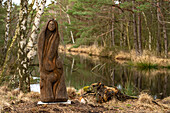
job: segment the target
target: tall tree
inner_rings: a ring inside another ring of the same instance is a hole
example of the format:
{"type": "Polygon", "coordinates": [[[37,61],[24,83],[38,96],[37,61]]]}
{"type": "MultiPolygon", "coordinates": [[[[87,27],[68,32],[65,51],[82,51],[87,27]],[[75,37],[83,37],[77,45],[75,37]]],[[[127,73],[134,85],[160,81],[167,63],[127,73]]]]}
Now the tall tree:
{"type": "Polygon", "coordinates": [[[6,24],[6,29],[5,36],[4,49],[4,54],[6,54],[7,49],[9,40],[9,36],[10,32],[9,34],[10,26],[10,16],[11,10],[12,0],[7,0],[7,11],[6,24]]]}
{"type": "Polygon", "coordinates": [[[26,91],[30,91],[30,80],[28,71],[28,67],[27,62],[28,60],[26,56],[27,56],[26,46],[27,44],[27,28],[28,12],[28,0],[22,0],[20,1],[20,5],[19,22],[19,27],[20,25],[19,29],[18,40],[19,38],[18,47],[18,67],[17,71],[18,69],[19,81],[19,89],[23,91],[28,90],[26,91]]]}
{"type": "Polygon", "coordinates": [[[4,54],[4,45],[5,47],[4,43],[5,31],[6,26],[5,28],[6,23],[5,19],[6,21],[6,7],[2,4],[2,0],[1,0],[0,7],[0,26],[1,24],[0,31],[0,45],[1,49],[0,47],[0,52],[3,53],[3,54],[0,55],[1,60],[0,63],[1,67],[3,65],[4,61],[5,54],[4,54]]]}
{"type": "Polygon", "coordinates": [[[135,7],[135,0],[132,0],[132,10],[135,12],[131,15],[133,15],[133,31],[134,43],[135,47],[136,55],[138,55],[138,43],[137,30],[136,16],[135,7]]]}
{"type": "Polygon", "coordinates": [[[45,4],[46,4],[46,0],[42,0],[39,6],[38,0],[36,0],[36,9],[37,11],[34,21],[32,28],[31,36],[30,36],[27,46],[27,50],[28,52],[27,57],[30,62],[27,63],[29,63],[34,59],[37,52],[35,51],[37,50],[36,45],[38,34],[40,24],[40,20],[42,13],[43,15],[45,4]]]}
{"type": "MultiPolygon", "coordinates": [[[[160,22],[158,22],[157,25],[158,25],[157,28],[157,52],[160,56],[161,54],[161,41],[160,28],[160,22]]],[[[157,9],[157,19],[160,20],[160,16],[158,8],[157,9]]]]}
{"type": "Polygon", "coordinates": [[[152,50],[151,45],[152,39],[151,32],[149,28],[146,16],[144,12],[142,12],[146,26],[149,34],[148,33],[149,37],[149,50],[151,51],[152,50]]]}
{"type": "MultiPolygon", "coordinates": [[[[114,28],[115,30],[114,26],[115,28],[115,19],[114,12],[115,8],[114,7],[110,7],[113,9],[111,9],[112,17],[112,30],[111,34],[112,40],[112,46],[115,46],[115,33],[114,28]]],[[[115,4],[114,1],[115,0],[112,0],[113,4],[115,4]]]]}
{"type": "Polygon", "coordinates": [[[163,32],[164,42],[165,55],[165,58],[168,58],[168,41],[166,28],[165,19],[163,14],[161,10],[160,3],[160,2],[161,1],[157,0],[157,10],[158,16],[161,16],[159,17],[158,18],[159,23],[162,25],[163,32]]]}
{"type": "Polygon", "coordinates": [[[139,11],[138,16],[138,38],[139,50],[139,54],[142,55],[142,41],[141,30],[142,32],[141,25],[141,13],[139,11]]]}

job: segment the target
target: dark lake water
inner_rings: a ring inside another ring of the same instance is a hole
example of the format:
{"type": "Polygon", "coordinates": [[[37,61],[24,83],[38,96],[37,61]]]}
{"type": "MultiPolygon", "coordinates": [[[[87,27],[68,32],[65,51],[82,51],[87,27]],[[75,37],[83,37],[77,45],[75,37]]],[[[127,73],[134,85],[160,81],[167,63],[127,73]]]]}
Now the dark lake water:
{"type": "MultiPolygon", "coordinates": [[[[64,65],[64,70],[66,81],[66,85],[75,87],[77,89],[83,88],[84,86],[88,86],[93,83],[96,82],[101,82],[108,86],[114,86],[121,90],[123,92],[129,95],[139,95],[141,91],[142,92],[146,92],[151,95],[156,99],[157,98],[163,98],[169,96],[170,96],[170,70],[143,70],[137,69],[134,67],[126,65],[121,65],[110,59],[106,58],[93,57],[86,55],[75,55],[60,53],[60,56],[63,61],[64,65]]],[[[31,86],[33,87],[37,87],[35,84],[31,86]]],[[[36,75],[38,75],[38,71],[37,70],[36,75]]]]}

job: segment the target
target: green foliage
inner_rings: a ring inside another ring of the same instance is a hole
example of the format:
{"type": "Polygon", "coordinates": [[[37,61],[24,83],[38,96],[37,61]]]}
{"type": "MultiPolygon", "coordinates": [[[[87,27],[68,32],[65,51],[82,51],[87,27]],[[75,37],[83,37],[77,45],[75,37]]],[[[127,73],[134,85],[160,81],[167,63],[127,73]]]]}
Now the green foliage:
{"type": "Polygon", "coordinates": [[[89,87],[90,86],[87,86],[83,87],[83,89],[86,93],[87,91],[89,87]]]}
{"type": "Polygon", "coordinates": [[[131,96],[135,96],[139,93],[138,92],[134,85],[129,82],[125,83],[125,89],[124,87],[123,92],[127,95],[131,96]]]}
{"type": "Polygon", "coordinates": [[[70,2],[68,3],[73,2],[78,1],[76,0],[68,0],[70,2]]]}
{"type": "Polygon", "coordinates": [[[127,1],[124,2],[120,4],[120,8],[127,8],[133,5],[132,4],[131,2],[125,2],[127,1]]]}
{"type": "MultiPolygon", "coordinates": [[[[107,26],[103,25],[107,23],[106,21],[101,21],[97,19],[98,17],[99,16],[95,14],[97,13],[101,13],[103,9],[102,8],[105,4],[109,5],[107,4],[111,3],[107,0],[93,0],[95,1],[87,0],[77,0],[74,4],[71,9],[69,9],[67,13],[73,17],[73,20],[71,25],[68,25],[68,29],[73,31],[76,35],[77,38],[78,36],[76,43],[77,45],[84,44],[88,45],[89,44],[93,44],[95,39],[93,38],[96,36],[107,30],[103,30],[104,26],[106,28],[109,26],[105,25],[107,26]],[[80,41],[79,39],[80,37],[80,41]]],[[[101,15],[106,15],[104,14],[98,14],[101,15]]],[[[107,16],[109,12],[108,13],[106,13],[107,16]]]]}
{"type": "Polygon", "coordinates": [[[127,107],[131,107],[133,105],[129,104],[126,104],[127,107]]]}
{"type": "Polygon", "coordinates": [[[165,68],[170,69],[170,65],[166,65],[168,66],[163,66],[160,68],[165,68]]]}
{"type": "MultiPolygon", "coordinates": [[[[60,5],[56,4],[55,3],[56,0],[54,0],[54,2],[54,3],[49,5],[49,6],[45,8],[45,11],[43,16],[41,20],[43,24],[40,26],[43,26],[45,21],[50,18],[56,18],[56,19],[59,23],[59,27],[60,27],[59,31],[62,32],[64,39],[64,44],[72,43],[70,31],[72,31],[73,35],[74,38],[76,43],[75,43],[74,47],[77,47],[84,44],[87,45],[91,45],[95,43],[93,42],[97,42],[99,46],[109,46],[113,49],[112,42],[112,32],[107,32],[112,29],[112,23],[114,23],[114,28],[115,44],[114,48],[123,50],[127,51],[129,48],[134,48],[134,44],[135,42],[133,36],[133,21],[132,12],[137,13],[139,13],[143,12],[146,14],[146,18],[148,25],[144,24],[143,24],[145,20],[144,20],[142,16],[141,15],[142,29],[141,31],[142,35],[142,45],[143,49],[148,49],[148,36],[149,38],[148,29],[145,28],[148,26],[151,32],[152,37],[152,46],[153,50],[156,50],[156,44],[157,38],[155,38],[157,33],[157,27],[158,21],[154,21],[157,19],[156,13],[156,7],[152,5],[153,3],[152,1],[138,0],[135,1],[134,5],[132,1],[122,1],[118,4],[115,4],[112,1],[108,0],[64,0],[59,2],[63,5],[62,6],[61,8],[60,5]],[[127,40],[126,25],[128,21],[128,28],[129,46],[127,40]],[[68,22],[68,18],[67,14],[69,15],[71,23],[68,22]],[[132,11],[132,4],[136,8],[132,11]],[[126,43],[127,44],[122,44],[122,43],[126,43]],[[112,5],[114,4],[114,8],[112,5]],[[63,11],[63,10],[67,12],[63,12],[63,11]],[[113,15],[114,13],[114,17],[113,19],[113,15]],[[120,27],[122,24],[122,28],[120,27]],[[152,16],[151,14],[152,11],[152,16]]],[[[161,8],[165,14],[166,21],[168,22],[170,18],[167,16],[169,8],[168,9],[168,4],[167,2],[163,2],[161,6],[163,8],[161,8]]],[[[136,18],[136,22],[138,20],[137,16],[136,18]]],[[[167,28],[170,26],[166,24],[167,28]]],[[[167,31],[168,36],[170,35],[167,31]]],[[[162,43],[164,43],[163,40],[162,43]]]]}
{"type": "Polygon", "coordinates": [[[139,62],[137,63],[136,64],[137,68],[143,70],[157,69],[158,69],[158,64],[152,64],[148,62],[139,62]]]}
{"type": "Polygon", "coordinates": [[[140,4],[140,6],[137,6],[137,9],[141,10],[139,11],[144,11],[149,9],[151,5],[150,3],[143,3],[145,4],[140,4]]]}

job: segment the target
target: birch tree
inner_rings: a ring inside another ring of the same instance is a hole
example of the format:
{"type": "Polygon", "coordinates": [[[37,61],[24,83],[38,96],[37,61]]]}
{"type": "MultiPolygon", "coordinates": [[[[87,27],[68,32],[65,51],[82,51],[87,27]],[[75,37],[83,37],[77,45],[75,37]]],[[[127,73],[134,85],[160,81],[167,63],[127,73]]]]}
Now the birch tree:
{"type": "Polygon", "coordinates": [[[35,17],[32,29],[31,36],[29,39],[29,41],[27,45],[27,50],[28,52],[27,57],[29,61],[33,60],[37,52],[36,49],[37,51],[36,45],[35,45],[37,41],[38,34],[40,22],[41,15],[43,14],[45,5],[46,4],[46,0],[42,0],[39,6],[38,0],[36,0],[36,8],[37,12],[35,17]]]}
{"type": "Polygon", "coordinates": [[[20,5],[19,22],[19,27],[20,25],[19,29],[18,40],[19,40],[18,45],[18,68],[17,68],[19,76],[19,89],[23,91],[28,90],[26,91],[30,91],[30,83],[29,85],[30,81],[28,71],[27,59],[26,54],[27,54],[26,50],[27,40],[27,27],[28,11],[28,0],[22,0],[20,1],[20,5]]]}
{"type": "MultiPolygon", "coordinates": [[[[68,22],[71,26],[71,20],[69,14],[67,12],[69,9],[67,4],[66,8],[59,2],[57,0],[56,4],[60,5],[61,9],[61,11],[65,13],[68,19],[68,22]]],[[[75,43],[73,33],[70,29],[70,33],[73,45],[75,43]]]]}
{"type": "Polygon", "coordinates": [[[4,44],[5,42],[4,47],[4,54],[6,54],[7,49],[9,40],[9,36],[10,24],[10,20],[11,6],[12,0],[7,0],[7,12],[6,23],[7,21],[6,26],[5,36],[5,40],[4,44]]]}
{"type": "MultiPolygon", "coordinates": [[[[75,43],[73,33],[71,30],[70,32],[72,40],[73,45],[75,43]]],[[[71,22],[69,14],[66,13],[68,20],[68,21],[71,26],[71,22]]],[[[68,11],[68,7],[67,5],[67,9],[68,11]]]]}

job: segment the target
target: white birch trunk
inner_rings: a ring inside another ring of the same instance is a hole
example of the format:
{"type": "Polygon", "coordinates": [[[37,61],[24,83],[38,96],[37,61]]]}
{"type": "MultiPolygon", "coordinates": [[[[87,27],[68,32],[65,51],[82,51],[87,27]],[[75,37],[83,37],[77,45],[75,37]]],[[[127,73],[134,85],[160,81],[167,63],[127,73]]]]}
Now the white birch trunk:
{"type": "Polygon", "coordinates": [[[29,79],[28,68],[26,54],[26,50],[27,38],[26,40],[27,34],[26,35],[27,30],[27,26],[28,12],[28,0],[21,0],[20,6],[19,21],[19,35],[18,52],[18,68],[17,68],[19,76],[19,89],[23,91],[28,90],[28,91],[30,90],[29,83],[29,79]]]}
{"type": "MultiPolygon", "coordinates": [[[[75,43],[74,38],[72,31],[70,31],[71,36],[73,44],[75,43]]],[[[68,20],[68,21],[71,26],[71,22],[70,17],[66,12],[68,20]]],[[[67,5],[67,9],[68,11],[68,7],[67,5]]]]}
{"type": "MultiPolygon", "coordinates": [[[[59,2],[57,0],[57,4],[58,4],[63,8],[61,10],[65,13],[68,19],[69,24],[71,25],[71,22],[70,17],[67,13],[68,9],[68,6],[66,6],[66,8],[59,2]]],[[[70,31],[71,37],[73,44],[75,43],[73,33],[74,32],[70,31]]]]}
{"type": "Polygon", "coordinates": [[[29,41],[27,45],[27,51],[29,51],[27,55],[27,58],[30,60],[32,60],[36,54],[37,53],[35,43],[36,45],[35,41],[36,42],[38,36],[37,32],[39,28],[40,22],[40,18],[44,11],[45,3],[46,5],[46,0],[42,0],[40,5],[39,7],[38,0],[36,0],[36,6],[37,12],[35,17],[34,22],[32,29],[31,38],[30,36],[29,41]]]}
{"type": "Polygon", "coordinates": [[[5,39],[4,50],[5,48],[5,55],[8,47],[9,37],[9,35],[10,24],[10,20],[11,6],[12,0],[7,0],[7,16],[6,20],[7,20],[6,26],[5,39]]]}

